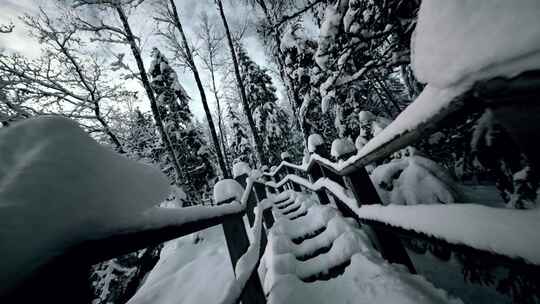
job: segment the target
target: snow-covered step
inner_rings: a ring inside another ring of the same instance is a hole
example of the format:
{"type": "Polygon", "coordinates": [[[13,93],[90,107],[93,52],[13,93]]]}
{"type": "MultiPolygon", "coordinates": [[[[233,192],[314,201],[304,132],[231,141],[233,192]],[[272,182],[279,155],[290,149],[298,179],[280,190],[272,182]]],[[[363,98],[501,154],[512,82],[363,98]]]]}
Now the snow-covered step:
{"type": "Polygon", "coordinates": [[[445,291],[436,288],[421,276],[409,274],[404,267],[388,264],[372,246],[367,236],[353,220],[345,218],[333,207],[317,205],[308,195],[297,193],[289,193],[290,197],[294,197],[294,202],[287,202],[288,214],[274,206],[275,223],[268,235],[268,244],[260,265],[260,271],[265,291],[268,296],[268,303],[463,303],[458,299],[449,298],[445,291]],[[296,218],[290,216],[293,214],[299,215],[302,208],[305,215],[296,218]]]}
{"type": "Polygon", "coordinates": [[[362,249],[361,242],[355,241],[361,231],[356,228],[357,232],[353,231],[355,224],[343,218],[336,210],[329,206],[317,206],[311,196],[298,193],[290,196],[294,198],[294,203],[284,211],[278,213],[277,221],[270,233],[270,241],[267,250],[277,257],[273,264],[274,270],[281,268],[280,272],[289,272],[298,276],[302,281],[309,282],[334,278],[343,273],[353,254],[362,249]],[[319,227],[314,230],[300,229],[305,226],[310,227],[319,227]],[[310,219],[314,219],[315,225],[308,225],[310,219]]]}

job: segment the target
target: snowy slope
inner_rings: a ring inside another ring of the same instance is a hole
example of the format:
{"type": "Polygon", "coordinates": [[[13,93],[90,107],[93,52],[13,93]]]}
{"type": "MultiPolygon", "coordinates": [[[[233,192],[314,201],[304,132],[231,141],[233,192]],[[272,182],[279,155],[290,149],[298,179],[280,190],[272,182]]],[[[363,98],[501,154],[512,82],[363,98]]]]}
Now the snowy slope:
{"type": "Polygon", "coordinates": [[[224,288],[235,278],[228,254],[224,236],[221,226],[216,226],[197,233],[202,240],[196,243],[193,234],[166,243],[158,263],[150,273],[142,286],[127,304],[147,304],[218,303],[222,296],[224,288]]]}

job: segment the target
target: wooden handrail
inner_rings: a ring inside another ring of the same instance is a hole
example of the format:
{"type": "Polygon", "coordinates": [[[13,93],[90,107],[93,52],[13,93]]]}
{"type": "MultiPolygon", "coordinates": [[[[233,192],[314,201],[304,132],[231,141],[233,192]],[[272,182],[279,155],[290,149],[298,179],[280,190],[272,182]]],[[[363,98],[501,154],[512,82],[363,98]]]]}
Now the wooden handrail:
{"type": "MultiPolygon", "coordinates": [[[[418,122],[414,128],[397,133],[385,140],[381,140],[379,144],[373,145],[369,143],[356,154],[344,161],[334,162],[315,154],[312,155],[307,163],[300,165],[294,164],[283,160],[274,171],[262,174],[272,177],[279,172],[287,168],[308,172],[313,166],[317,164],[338,175],[345,176],[369,164],[383,159],[395,152],[410,145],[424,136],[437,130],[439,125],[452,115],[469,107],[482,108],[504,104],[515,103],[516,96],[525,101],[534,102],[533,98],[529,99],[526,97],[536,97],[540,95],[540,69],[523,73],[513,78],[499,77],[484,81],[480,81],[469,87],[464,87],[461,92],[437,112],[422,121],[418,122]]],[[[406,108],[387,129],[408,114],[406,108]]],[[[377,137],[385,136],[384,130],[371,141],[377,140],[377,137]]]]}

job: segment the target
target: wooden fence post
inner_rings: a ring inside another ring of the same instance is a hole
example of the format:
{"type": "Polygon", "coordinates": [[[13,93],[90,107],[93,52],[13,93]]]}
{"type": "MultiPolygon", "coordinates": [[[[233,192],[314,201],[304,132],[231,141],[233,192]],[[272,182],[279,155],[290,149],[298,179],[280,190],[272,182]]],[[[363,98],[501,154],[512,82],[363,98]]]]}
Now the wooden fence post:
{"type": "MultiPolygon", "coordinates": [[[[255,183],[254,186],[256,196],[258,201],[260,202],[267,197],[265,190],[265,186],[264,185],[259,183],[255,183]]],[[[274,220],[272,213],[270,208],[263,211],[263,218],[266,228],[269,229],[273,226],[274,220]]]]}
{"type": "MultiPolygon", "coordinates": [[[[413,263],[408,255],[404,246],[400,239],[394,234],[378,227],[368,226],[373,238],[382,256],[390,262],[393,263],[397,263],[405,265],[411,273],[416,273],[413,263]]],[[[360,208],[362,204],[383,204],[365,168],[358,168],[348,175],[342,177],[347,187],[353,194],[360,208]]],[[[355,213],[345,204],[341,202],[339,203],[346,206],[341,208],[348,209],[346,212],[350,212],[355,213]]],[[[363,226],[366,227],[365,223],[363,226]]]]}
{"type": "MultiPolygon", "coordinates": [[[[319,178],[323,177],[322,173],[321,168],[318,164],[314,164],[310,169],[308,175],[311,180],[311,183],[315,183],[319,178]]],[[[323,205],[326,205],[330,203],[330,201],[326,192],[323,188],[319,190],[315,191],[320,203],[323,205]]]]}
{"type": "MultiPolygon", "coordinates": [[[[222,224],[228,249],[233,269],[234,270],[237,263],[240,258],[247,250],[250,244],[241,214],[225,220],[222,224]]],[[[262,304],[266,303],[266,298],[257,271],[254,271],[248,280],[239,300],[244,304],[262,304]]],[[[236,178],[238,181],[243,179],[243,186],[245,186],[247,175],[244,175],[236,178]]],[[[252,210],[248,208],[248,213],[252,210]]],[[[222,203],[228,203],[228,201],[222,203]]]]}
{"type": "MultiPolygon", "coordinates": [[[[293,182],[289,182],[288,184],[290,189],[294,190],[296,192],[301,192],[302,190],[302,188],[297,184],[293,182]]],[[[281,156],[282,161],[285,161],[290,163],[292,162],[290,154],[287,152],[283,152],[282,151],[281,156]]],[[[286,170],[287,174],[294,175],[295,173],[293,169],[289,167],[286,166],[286,170]]]]}

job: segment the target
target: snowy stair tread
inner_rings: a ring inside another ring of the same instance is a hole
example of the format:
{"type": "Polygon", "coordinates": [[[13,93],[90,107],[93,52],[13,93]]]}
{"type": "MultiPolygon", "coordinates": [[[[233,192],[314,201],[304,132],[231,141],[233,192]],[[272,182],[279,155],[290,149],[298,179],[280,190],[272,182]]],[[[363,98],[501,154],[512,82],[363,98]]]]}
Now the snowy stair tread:
{"type": "Polygon", "coordinates": [[[274,205],[273,211],[276,221],[268,235],[268,245],[261,261],[260,272],[269,303],[335,303],[337,298],[342,303],[354,302],[411,303],[463,303],[458,299],[450,299],[445,291],[436,288],[420,276],[410,274],[403,268],[388,264],[372,246],[367,236],[354,221],[343,217],[334,207],[317,205],[310,195],[288,191],[289,199],[283,199],[274,205]]]}

